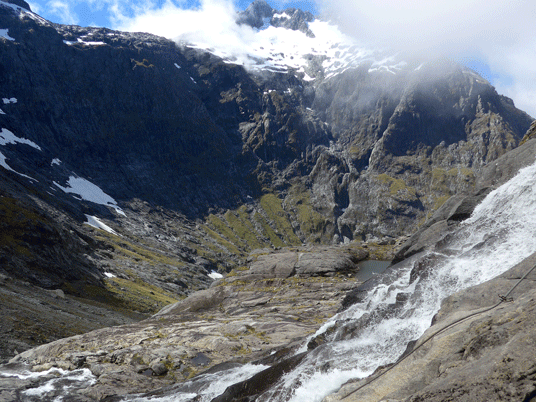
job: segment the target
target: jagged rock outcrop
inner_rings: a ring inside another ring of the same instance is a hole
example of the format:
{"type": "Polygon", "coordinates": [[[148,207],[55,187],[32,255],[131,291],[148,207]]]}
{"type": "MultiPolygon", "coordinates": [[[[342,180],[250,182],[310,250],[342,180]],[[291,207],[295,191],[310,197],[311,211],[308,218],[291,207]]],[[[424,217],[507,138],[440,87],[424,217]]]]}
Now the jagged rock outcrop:
{"type": "MultiPolygon", "coordinates": [[[[431,327],[417,340],[409,344],[405,354],[415,350],[413,355],[399,361],[393,366],[381,367],[371,376],[362,380],[349,381],[337,392],[325,398],[323,402],[343,401],[442,401],[448,399],[475,401],[532,400],[536,392],[534,385],[534,358],[526,353],[533,347],[529,334],[533,331],[534,297],[534,271],[519,282],[536,264],[536,255],[532,254],[498,277],[482,284],[456,293],[443,300],[441,308],[433,319],[431,327]],[[502,301],[500,295],[505,295],[517,284],[509,300],[502,301]]],[[[449,250],[444,248],[457,225],[469,216],[482,196],[512,178],[520,169],[533,164],[536,151],[536,140],[528,139],[522,146],[502,156],[484,169],[475,193],[471,195],[457,195],[448,200],[402,247],[397,253],[394,261],[400,261],[425,251],[432,251],[424,257],[417,258],[414,262],[409,282],[431,275],[437,262],[448,259],[449,250]]],[[[346,309],[353,303],[360,302],[364,294],[375,285],[373,281],[352,290],[342,304],[346,309]]],[[[358,329],[360,323],[354,323],[348,327],[358,329]]],[[[532,128],[526,135],[530,138],[532,128]]]]}
{"type": "Polygon", "coordinates": [[[293,8],[289,8],[280,13],[274,9],[264,0],[254,0],[244,11],[239,13],[236,20],[237,24],[245,24],[258,29],[262,28],[269,24],[275,27],[281,27],[306,33],[310,38],[315,36],[308,27],[308,22],[314,21],[314,16],[309,12],[305,12],[299,9],[293,8]]]}
{"type": "Polygon", "coordinates": [[[255,0],[242,12],[238,14],[237,21],[238,24],[246,24],[254,28],[261,28],[264,24],[263,19],[272,17],[275,11],[266,1],[262,0],[255,0]]]}
{"type": "Polygon", "coordinates": [[[303,32],[309,37],[314,37],[314,33],[308,28],[308,22],[312,22],[314,20],[314,16],[309,12],[305,12],[299,9],[294,8],[290,8],[285,10],[282,14],[274,14],[270,22],[273,26],[277,27],[281,27],[289,29],[303,32]]]}
{"type": "MultiPolygon", "coordinates": [[[[462,194],[454,196],[448,200],[400,248],[393,259],[393,263],[398,262],[415,254],[435,246],[448,232],[449,226],[468,218],[474,209],[487,194],[495,188],[509,180],[522,168],[534,163],[534,156],[536,152],[536,143],[535,139],[530,139],[518,148],[502,156],[484,168],[476,185],[476,191],[472,194],[462,194]]],[[[527,135],[532,132],[530,129],[527,135]]]]}
{"type": "MultiPolygon", "coordinates": [[[[412,231],[416,223],[453,193],[471,188],[479,168],[517,145],[531,120],[475,73],[451,63],[426,63],[414,69],[399,69],[396,74],[383,72],[367,62],[328,79],[305,80],[302,73],[247,72],[243,67],[226,63],[211,54],[179,47],[171,41],[145,34],[123,34],[104,29],[45,25],[28,18],[15,18],[11,10],[2,9],[2,20],[15,40],[6,41],[3,88],[20,102],[0,119],[4,127],[39,144],[53,158],[60,158],[64,165],[84,177],[90,177],[107,193],[124,202],[136,198],[184,213],[192,218],[206,216],[207,212],[235,209],[272,189],[292,205],[291,181],[305,187],[310,208],[325,218],[325,232],[319,241],[331,242],[333,238],[394,237],[412,231]],[[31,76],[37,88],[51,88],[40,94],[23,86],[25,76],[31,76]]],[[[245,13],[258,21],[275,11],[261,1],[253,3],[245,13]]],[[[291,207],[287,217],[303,242],[311,233],[291,207]]],[[[297,10],[287,10],[288,18],[277,14],[279,20],[306,24],[312,17],[297,10]]]]}

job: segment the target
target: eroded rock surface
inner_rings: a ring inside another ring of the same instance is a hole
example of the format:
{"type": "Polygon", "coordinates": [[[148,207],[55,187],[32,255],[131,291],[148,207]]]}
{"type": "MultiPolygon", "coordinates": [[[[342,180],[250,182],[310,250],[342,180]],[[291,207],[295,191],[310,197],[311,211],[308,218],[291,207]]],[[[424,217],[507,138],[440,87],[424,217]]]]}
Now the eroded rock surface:
{"type": "Polygon", "coordinates": [[[97,399],[112,395],[148,391],[165,385],[183,381],[223,362],[247,363],[277,350],[296,347],[337,311],[347,291],[356,284],[353,276],[358,270],[357,263],[368,257],[368,252],[354,246],[284,249],[272,254],[251,255],[249,268],[235,270],[208,289],[195,293],[184,300],[169,306],[147,320],[128,325],[106,328],[50,343],[20,354],[13,361],[30,363],[36,371],[55,367],[70,369],[88,367],[97,378],[97,384],[83,391],[86,396],[97,399]]]}
{"type": "Polygon", "coordinates": [[[534,156],[536,152],[536,139],[530,138],[536,131],[536,125],[532,125],[526,136],[528,140],[521,146],[497,159],[484,168],[477,182],[475,191],[459,194],[450,198],[408,239],[396,253],[393,262],[398,262],[418,252],[433,248],[449,233],[449,228],[458,222],[468,218],[476,207],[485,197],[490,192],[513,177],[522,168],[534,163],[534,156]]]}

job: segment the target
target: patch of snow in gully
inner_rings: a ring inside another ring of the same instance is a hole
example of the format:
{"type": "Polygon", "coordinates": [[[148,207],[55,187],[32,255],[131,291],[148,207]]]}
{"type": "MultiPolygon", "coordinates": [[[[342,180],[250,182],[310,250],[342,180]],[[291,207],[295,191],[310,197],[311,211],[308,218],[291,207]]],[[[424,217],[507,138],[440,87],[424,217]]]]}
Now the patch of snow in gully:
{"type": "Polygon", "coordinates": [[[223,275],[215,271],[212,271],[208,276],[212,279],[216,280],[218,279],[222,279],[223,277],[223,275]]]}
{"type": "Polygon", "coordinates": [[[24,174],[18,172],[11,168],[6,162],[6,158],[7,159],[0,151],[0,166],[7,170],[11,171],[21,176],[37,182],[38,180],[24,174]]]}
{"type": "Polygon", "coordinates": [[[30,146],[38,150],[42,150],[41,149],[38,145],[33,142],[29,140],[17,137],[17,136],[10,131],[4,128],[0,129],[0,145],[15,144],[19,143],[20,144],[25,144],[30,146]]]}
{"type": "Polygon", "coordinates": [[[15,39],[9,36],[8,33],[8,29],[0,29],[0,37],[2,37],[8,40],[12,41],[16,40],[15,39]]]}
{"type": "Polygon", "coordinates": [[[125,216],[125,214],[112,197],[102,191],[99,187],[85,179],[78,177],[70,176],[66,188],[57,183],[53,182],[60,189],[67,193],[72,193],[78,195],[84,200],[111,207],[115,209],[117,213],[125,216]]]}
{"type": "Polygon", "coordinates": [[[117,232],[114,231],[114,230],[104,223],[98,218],[94,216],[91,216],[86,214],[87,222],[85,222],[86,224],[95,228],[103,230],[111,234],[118,236],[117,232]]]}

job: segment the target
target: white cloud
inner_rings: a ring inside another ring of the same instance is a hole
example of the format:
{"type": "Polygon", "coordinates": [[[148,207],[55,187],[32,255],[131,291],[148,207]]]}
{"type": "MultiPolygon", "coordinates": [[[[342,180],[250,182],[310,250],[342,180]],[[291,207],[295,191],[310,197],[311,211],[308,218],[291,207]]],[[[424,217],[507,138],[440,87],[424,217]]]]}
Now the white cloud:
{"type": "MultiPolygon", "coordinates": [[[[487,63],[493,72],[500,75],[492,80],[498,91],[514,99],[517,106],[536,117],[536,35],[530,31],[536,11],[536,1],[517,0],[316,0],[311,2],[340,26],[343,31],[357,39],[362,44],[375,48],[388,47],[398,51],[408,51],[434,57],[449,56],[458,60],[463,56],[471,55],[487,63]]],[[[236,54],[239,59],[259,43],[251,28],[234,24],[236,0],[201,0],[198,9],[187,9],[189,3],[185,0],[168,0],[160,7],[157,0],[51,0],[46,4],[65,23],[79,23],[73,7],[81,3],[89,4],[92,9],[107,13],[115,29],[148,32],[174,39],[195,42],[201,47],[218,49],[226,54],[236,54]]],[[[277,8],[287,7],[288,0],[272,0],[272,4],[277,8]]]]}
{"type": "Polygon", "coordinates": [[[524,110],[532,116],[536,118],[536,40],[533,36],[532,38],[526,38],[526,42],[521,42],[507,46],[499,47],[496,49],[490,49],[487,53],[489,65],[498,72],[503,74],[509,78],[506,82],[498,81],[494,83],[499,93],[501,93],[513,99],[517,107],[524,110]]]}
{"type": "Polygon", "coordinates": [[[60,23],[67,24],[78,24],[79,19],[73,8],[73,4],[71,2],[59,0],[54,0],[47,2],[47,8],[49,13],[55,15],[59,18],[60,23]]]}
{"type": "Polygon", "coordinates": [[[37,3],[32,1],[27,1],[28,5],[29,4],[32,11],[37,14],[41,14],[42,10],[43,11],[40,4],[37,3]]]}
{"type": "Polygon", "coordinates": [[[130,17],[118,7],[116,17],[116,28],[128,31],[144,31],[171,38],[180,38],[185,39],[194,38],[198,41],[211,40],[218,44],[225,44],[225,38],[235,37],[243,33],[234,22],[236,11],[232,2],[225,0],[203,0],[199,9],[184,9],[168,0],[159,9],[149,0],[142,5],[137,5],[134,10],[134,16],[130,17]]]}
{"type": "Polygon", "coordinates": [[[488,63],[492,71],[504,76],[503,80],[499,79],[493,82],[499,91],[513,98],[517,106],[536,117],[536,35],[531,31],[536,13],[536,2],[521,0],[343,0],[335,1],[317,0],[323,12],[335,20],[346,33],[352,35],[364,44],[389,47],[401,51],[409,51],[434,57],[449,56],[456,58],[461,55],[474,54],[488,63]]]}
{"type": "Polygon", "coordinates": [[[308,63],[303,56],[310,53],[335,56],[337,49],[333,47],[346,38],[335,27],[323,22],[314,22],[309,25],[310,29],[318,34],[316,38],[310,38],[302,31],[292,31],[282,28],[270,27],[260,31],[245,25],[236,25],[237,11],[230,0],[202,0],[199,8],[186,10],[168,2],[158,9],[150,7],[131,18],[118,14],[118,29],[129,31],[148,32],[186,43],[197,48],[210,50],[227,61],[257,69],[270,69],[274,71],[286,71],[290,68],[300,69],[308,63]]]}
{"type": "Polygon", "coordinates": [[[119,11],[116,17],[117,24],[116,28],[121,30],[135,32],[148,32],[193,45],[200,48],[213,50],[217,55],[235,60],[240,64],[248,65],[252,61],[248,59],[248,54],[254,53],[253,49],[259,47],[258,42],[260,38],[254,29],[245,25],[237,25],[235,21],[237,12],[232,1],[226,0],[202,0],[198,9],[185,9],[178,6],[168,0],[162,7],[156,8],[149,5],[141,12],[136,12],[134,17],[128,17],[123,13],[119,11]]]}

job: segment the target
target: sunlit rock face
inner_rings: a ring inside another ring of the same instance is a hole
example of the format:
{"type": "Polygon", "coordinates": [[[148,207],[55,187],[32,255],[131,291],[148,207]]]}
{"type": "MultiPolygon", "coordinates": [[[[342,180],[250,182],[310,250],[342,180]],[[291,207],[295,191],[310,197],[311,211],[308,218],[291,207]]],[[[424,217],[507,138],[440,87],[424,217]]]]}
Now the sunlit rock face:
{"type": "MultiPolygon", "coordinates": [[[[358,46],[333,25],[298,10],[274,10],[259,1],[238,18],[242,41],[220,48],[201,41],[175,41],[148,34],[53,24],[32,13],[23,1],[0,2],[0,130],[0,164],[2,227],[0,238],[0,261],[11,264],[2,274],[53,290],[58,288],[77,296],[91,296],[121,306],[147,314],[196,290],[211,286],[213,272],[224,273],[243,265],[246,254],[255,249],[313,244],[347,243],[355,239],[391,243],[398,236],[409,233],[452,194],[472,189],[481,168],[518,144],[532,120],[473,71],[445,61],[421,61],[358,46]]],[[[72,334],[60,331],[33,344],[72,334]]]]}
{"type": "MultiPolygon", "coordinates": [[[[446,61],[422,62],[358,47],[334,26],[299,10],[276,11],[260,0],[238,16],[238,22],[252,29],[243,55],[228,49],[209,48],[207,44],[182,42],[180,47],[172,41],[150,35],[115,32],[106,29],[54,26],[22,14],[17,19],[13,10],[2,6],[2,17],[14,41],[6,41],[4,92],[21,100],[16,107],[9,105],[9,112],[1,116],[4,126],[36,142],[80,175],[88,177],[117,199],[128,201],[136,197],[196,217],[210,210],[234,209],[244,203],[247,195],[257,198],[265,191],[276,191],[282,198],[289,197],[290,182],[305,183],[312,208],[330,223],[322,242],[334,237],[397,236],[410,230],[426,213],[438,207],[446,196],[471,188],[479,168],[516,146],[527,129],[531,118],[516,109],[511,101],[497,94],[492,86],[474,72],[446,61]],[[30,76],[33,87],[24,84],[30,76]]],[[[287,211],[296,228],[302,226],[291,211],[287,211]]]]}

